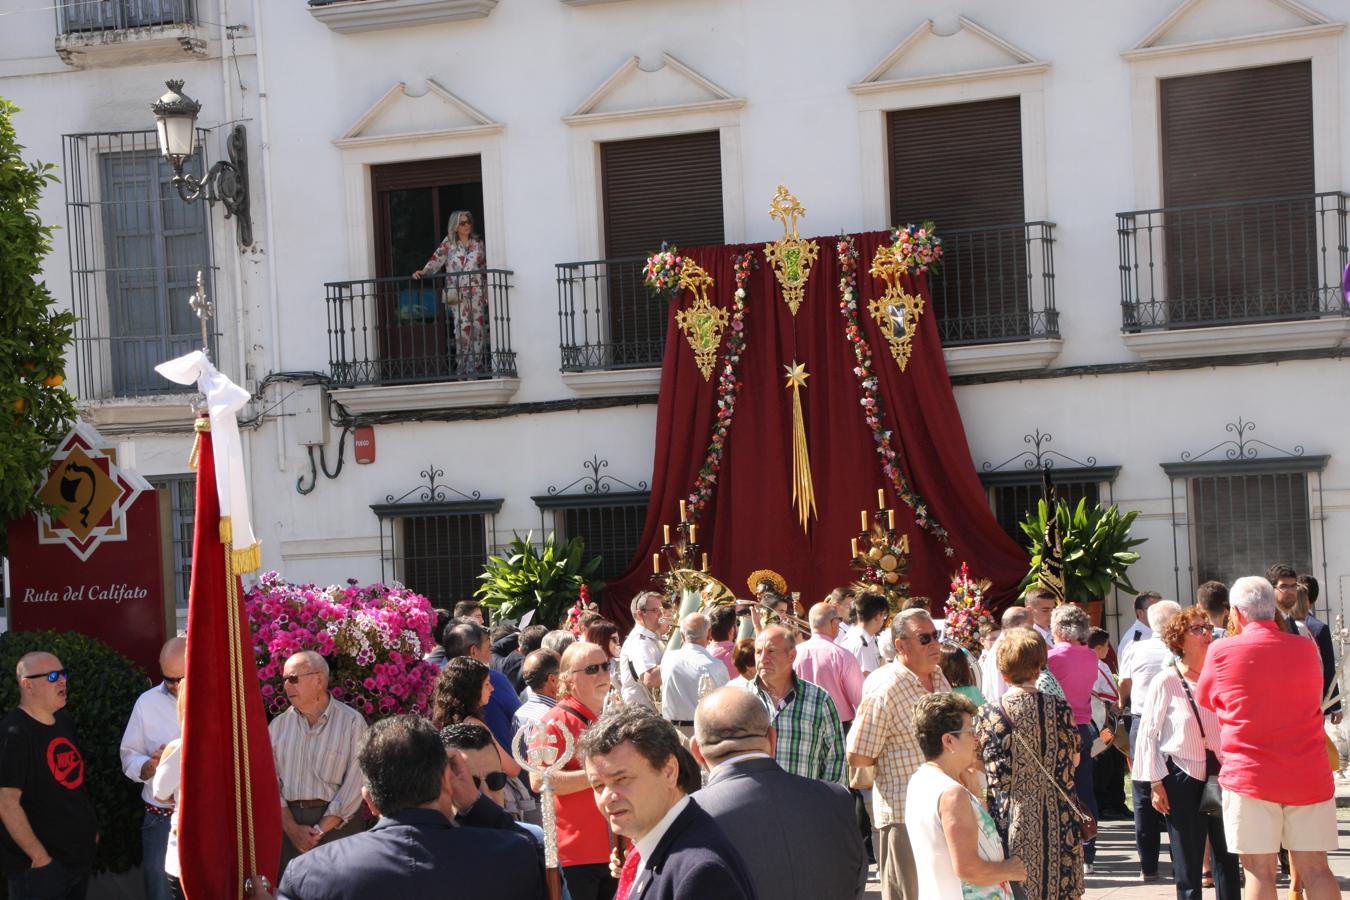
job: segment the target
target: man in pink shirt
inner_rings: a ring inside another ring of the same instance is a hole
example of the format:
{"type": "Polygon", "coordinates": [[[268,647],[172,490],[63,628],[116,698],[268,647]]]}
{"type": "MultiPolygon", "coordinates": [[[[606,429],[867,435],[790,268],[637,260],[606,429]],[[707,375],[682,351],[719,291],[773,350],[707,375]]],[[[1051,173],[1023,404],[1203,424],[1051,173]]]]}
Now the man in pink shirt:
{"type": "Polygon", "coordinates": [[[709,611],[710,632],[708,650],[713,657],[724,664],[731,678],[739,678],[739,672],[735,669],[733,658],[736,643],[733,637],[737,623],[736,609],[732,606],[721,606],[709,611]]]}
{"type": "Polygon", "coordinates": [[[1225,759],[1219,780],[1222,787],[1224,828],[1230,849],[1239,854],[1246,876],[1247,900],[1276,900],[1277,851],[1284,845],[1302,879],[1307,900],[1329,900],[1340,895],[1326,855],[1338,847],[1333,777],[1326,753],[1321,706],[1322,669],[1314,642],[1279,630],[1274,620],[1276,612],[1275,592],[1266,578],[1252,576],[1239,579],[1230,590],[1231,610],[1243,632],[1212,644],[1196,689],[1196,701],[1217,713],[1221,726],[1221,746],[1225,759]]]}
{"type": "Polygon", "coordinates": [[[857,707],[861,701],[863,677],[858,661],[852,653],[835,643],[840,628],[840,615],[835,604],[821,601],[809,610],[808,621],[813,633],[810,638],[797,646],[793,669],[798,678],[813,683],[827,691],[832,699],[846,731],[855,716],[857,707]]]}

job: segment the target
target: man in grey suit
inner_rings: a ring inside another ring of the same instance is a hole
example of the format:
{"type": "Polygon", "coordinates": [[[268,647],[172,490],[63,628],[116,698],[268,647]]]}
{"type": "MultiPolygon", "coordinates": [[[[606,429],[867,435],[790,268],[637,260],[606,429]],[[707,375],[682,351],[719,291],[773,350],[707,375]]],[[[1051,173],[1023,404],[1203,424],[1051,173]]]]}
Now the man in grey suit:
{"type": "Polygon", "coordinates": [[[691,751],[711,772],[707,785],[693,796],[694,802],[706,811],[735,844],[747,865],[757,896],[777,900],[852,900],[864,894],[868,869],[850,795],[842,786],[785,772],[774,759],[775,736],[766,708],[755,696],[731,687],[709,693],[697,706],[691,751]]]}

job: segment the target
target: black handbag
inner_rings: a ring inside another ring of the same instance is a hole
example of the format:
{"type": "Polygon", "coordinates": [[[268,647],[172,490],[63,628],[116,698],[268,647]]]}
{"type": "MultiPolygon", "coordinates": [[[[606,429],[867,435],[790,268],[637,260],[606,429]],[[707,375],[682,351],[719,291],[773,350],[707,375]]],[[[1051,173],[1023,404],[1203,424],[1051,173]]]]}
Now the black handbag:
{"type": "MultiPolygon", "coordinates": [[[[1204,815],[1222,816],[1222,789],[1218,781],[1221,766],[1214,752],[1206,748],[1206,778],[1199,802],[1198,811],[1204,815]]],[[[1203,740],[1207,742],[1201,718],[1190,688],[1179,666],[1174,665],[1194,715],[1203,740]]]]}

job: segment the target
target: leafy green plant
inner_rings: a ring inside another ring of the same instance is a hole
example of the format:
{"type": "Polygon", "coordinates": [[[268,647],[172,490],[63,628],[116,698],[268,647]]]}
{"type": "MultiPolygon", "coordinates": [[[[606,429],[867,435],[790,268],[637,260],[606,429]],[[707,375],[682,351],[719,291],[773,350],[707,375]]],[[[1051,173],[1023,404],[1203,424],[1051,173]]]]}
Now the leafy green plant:
{"type": "Polygon", "coordinates": [[[583,563],[584,543],[580,536],[559,544],[551,532],[537,551],[533,544],[531,531],[524,539],[515,533],[506,556],[490,556],[484,571],[479,577],[483,582],[474,594],[499,617],[518,621],[527,612],[534,610],[533,623],[556,627],[562,620],[568,608],[577,600],[582,584],[589,584],[601,561],[599,556],[583,563]]]}
{"type": "MultiPolygon", "coordinates": [[[[1148,539],[1131,537],[1130,526],[1140,513],[1133,511],[1122,514],[1116,506],[1089,505],[1084,497],[1072,511],[1065,499],[1058,499],[1054,509],[1061,541],[1066,599],[1078,601],[1104,599],[1113,586],[1130,593],[1136,592],[1127,575],[1128,568],[1139,561],[1140,555],[1131,549],[1144,543],[1148,539]]],[[[1045,550],[1045,533],[1050,511],[1044,499],[1019,525],[1030,542],[1031,563],[1029,572],[1022,584],[1023,591],[1034,585],[1045,550]]]]}
{"type": "MultiPolygon", "coordinates": [[[[66,347],[72,342],[73,313],[53,311],[53,298],[41,278],[41,260],[50,250],[53,227],[43,225],[37,214],[42,189],[56,181],[53,164],[25,163],[10,119],[19,109],[0,97],[0,320],[5,326],[0,331],[0,523],[43,508],[36,495],[38,483],[50,464],[52,451],[77,416],[73,397],[64,389],[66,347]]],[[[0,555],[5,550],[5,529],[0,526],[0,555]]]]}
{"type": "MultiPolygon", "coordinates": [[[[54,653],[70,673],[66,712],[70,715],[85,767],[85,785],[94,805],[101,834],[94,871],[124,872],[141,861],[142,786],[126,777],[122,771],[119,754],[120,741],[137,697],[152,685],[148,677],[136,664],[96,638],[73,632],[32,631],[0,633],[0,673],[14,673],[20,656],[38,650],[54,653]]],[[[19,705],[18,685],[14,677],[0,677],[0,708],[7,711],[19,705]]]]}

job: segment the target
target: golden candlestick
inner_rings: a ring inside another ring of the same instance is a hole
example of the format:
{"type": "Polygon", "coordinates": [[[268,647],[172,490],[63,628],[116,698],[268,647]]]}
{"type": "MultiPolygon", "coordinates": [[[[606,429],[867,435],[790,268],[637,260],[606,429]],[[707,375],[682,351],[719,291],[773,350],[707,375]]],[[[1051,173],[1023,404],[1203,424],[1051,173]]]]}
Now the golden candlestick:
{"type": "Polygon", "coordinates": [[[670,536],[670,526],[667,524],[663,526],[664,543],[667,545],[671,543],[670,536]]]}
{"type": "Polygon", "coordinates": [[[660,553],[653,553],[652,561],[654,574],[660,574],[660,553]]]}
{"type": "Polygon", "coordinates": [[[861,531],[865,533],[869,531],[868,513],[864,510],[860,512],[861,531]]]}
{"type": "Polygon", "coordinates": [[[878,508],[883,508],[886,506],[885,501],[885,492],[883,488],[877,490],[878,504],[878,508]]]}
{"type": "Polygon", "coordinates": [[[682,499],[679,502],[680,520],[682,523],[686,521],[687,512],[686,509],[686,501],[682,499]]]}
{"type": "Polygon", "coordinates": [[[855,536],[855,538],[851,538],[851,549],[852,555],[855,559],[859,555],[858,544],[858,540],[855,536]]]}
{"type": "Polygon", "coordinates": [[[888,529],[894,530],[895,526],[895,514],[894,509],[887,509],[888,529]]]}

